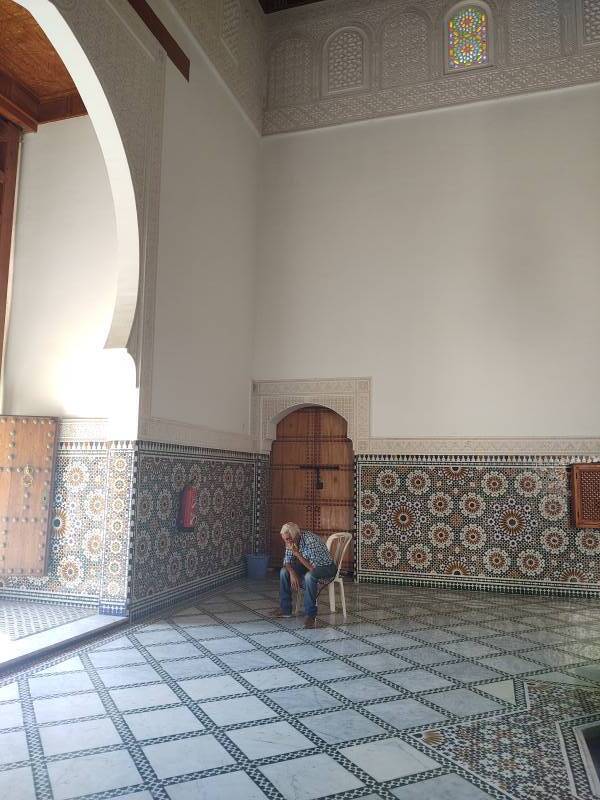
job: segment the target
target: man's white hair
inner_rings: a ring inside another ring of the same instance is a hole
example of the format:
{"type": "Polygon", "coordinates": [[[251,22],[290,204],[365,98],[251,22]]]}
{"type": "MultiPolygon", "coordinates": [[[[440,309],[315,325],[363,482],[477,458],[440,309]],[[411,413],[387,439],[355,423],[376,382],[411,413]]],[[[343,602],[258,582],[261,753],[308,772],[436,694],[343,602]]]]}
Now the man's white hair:
{"type": "Polygon", "coordinates": [[[280,532],[282,536],[286,533],[288,533],[293,537],[299,536],[301,532],[299,527],[296,523],[292,522],[288,522],[283,525],[280,532]]]}

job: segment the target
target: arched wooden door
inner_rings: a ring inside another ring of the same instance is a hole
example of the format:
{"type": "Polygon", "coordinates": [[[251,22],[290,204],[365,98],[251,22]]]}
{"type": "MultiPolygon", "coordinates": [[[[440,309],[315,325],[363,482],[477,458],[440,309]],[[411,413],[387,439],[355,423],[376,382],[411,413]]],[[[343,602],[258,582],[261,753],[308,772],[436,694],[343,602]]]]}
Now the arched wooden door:
{"type": "MultiPolygon", "coordinates": [[[[279,422],[271,453],[272,501],[270,554],[273,567],[281,564],[284,550],[280,536],[281,526],[286,522],[295,522],[301,527],[319,534],[325,539],[332,533],[342,531],[353,531],[353,450],[351,440],[347,438],[347,422],[333,411],[319,407],[306,407],[291,413],[279,422]]],[[[351,573],[353,564],[352,545],[349,546],[343,567],[345,572],[351,573]]]]}

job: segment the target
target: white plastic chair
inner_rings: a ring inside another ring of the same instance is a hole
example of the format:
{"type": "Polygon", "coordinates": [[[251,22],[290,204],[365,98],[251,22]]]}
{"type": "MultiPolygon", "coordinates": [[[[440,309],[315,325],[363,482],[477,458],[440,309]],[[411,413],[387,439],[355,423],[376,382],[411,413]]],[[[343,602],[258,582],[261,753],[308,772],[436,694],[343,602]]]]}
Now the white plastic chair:
{"type": "MultiPolygon", "coordinates": [[[[339,532],[329,536],[326,541],[326,545],[333,559],[337,566],[337,571],[335,576],[328,585],[330,610],[334,614],[336,609],[335,596],[335,584],[339,586],[343,617],[347,617],[345,598],[344,585],[340,572],[346,550],[352,538],[352,534],[348,532],[339,532]]],[[[303,589],[301,588],[296,594],[295,614],[298,614],[302,603],[303,589]]]]}
{"type": "Polygon", "coordinates": [[[340,575],[340,571],[345,553],[352,538],[352,534],[348,532],[341,532],[330,535],[327,540],[326,545],[331,554],[333,559],[337,565],[337,572],[335,577],[330,583],[328,587],[331,614],[336,611],[335,597],[335,584],[339,586],[341,606],[344,618],[347,616],[343,579],[340,575]]]}

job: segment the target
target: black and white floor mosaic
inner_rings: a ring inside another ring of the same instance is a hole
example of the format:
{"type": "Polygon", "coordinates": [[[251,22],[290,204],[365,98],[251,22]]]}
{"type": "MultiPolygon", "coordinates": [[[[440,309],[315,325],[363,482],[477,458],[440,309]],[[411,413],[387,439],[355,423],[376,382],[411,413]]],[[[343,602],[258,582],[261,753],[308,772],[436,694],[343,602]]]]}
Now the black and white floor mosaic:
{"type": "Polygon", "coordinates": [[[0,636],[13,641],[57,627],[69,622],[97,614],[95,608],[47,603],[39,603],[24,601],[15,601],[3,599],[0,603],[0,636]]]}
{"type": "Polygon", "coordinates": [[[0,797],[15,800],[117,800],[314,800],[325,797],[340,800],[488,800],[555,800],[595,797],[592,760],[582,747],[581,730],[600,720],[600,606],[597,601],[348,584],[348,618],[330,614],[322,601],[319,616],[325,626],[305,631],[301,619],[272,620],[267,612],[278,604],[276,584],[238,581],[150,622],[130,626],[0,682],[0,797]]]}

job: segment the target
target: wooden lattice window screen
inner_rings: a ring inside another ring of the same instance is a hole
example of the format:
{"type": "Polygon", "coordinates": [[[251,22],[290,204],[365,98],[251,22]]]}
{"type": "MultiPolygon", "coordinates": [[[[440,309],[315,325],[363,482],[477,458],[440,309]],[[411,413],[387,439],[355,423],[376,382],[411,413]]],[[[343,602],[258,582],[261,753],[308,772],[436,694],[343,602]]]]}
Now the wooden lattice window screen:
{"type": "Polygon", "coordinates": [[[580,464],[572,466],[572,498],[574,523],[577,528],[600,528],[600,464],[580,464]]]}
{"type": "Polygon", "coordinates": [[[57,440],[57,420],[50,418],[32,417],[0,416],[0,575],[40,576],[46,573],[47,567],[49,532],[54,469],[57,440]]]}

